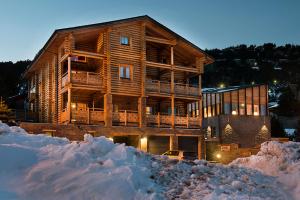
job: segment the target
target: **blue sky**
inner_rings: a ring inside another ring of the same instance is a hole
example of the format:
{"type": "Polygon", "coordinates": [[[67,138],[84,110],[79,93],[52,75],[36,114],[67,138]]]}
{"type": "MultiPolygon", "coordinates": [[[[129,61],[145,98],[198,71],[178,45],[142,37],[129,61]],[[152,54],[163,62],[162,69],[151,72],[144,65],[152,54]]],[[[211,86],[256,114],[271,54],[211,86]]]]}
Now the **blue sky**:
{"type": "Polygon", "coordinates": [[[147,14],[197,45],[201,48],[222,48],[234,45],[242,44],[262,44],[268,42],[272,42],[278,45],[287,43],[300,44],[300,0],[208,0],[204,1],[200,0],[117,0],[86,0],[82,1],[76,0],[69,1],[65,0],[0,0],[0,61],[32,59],[34,56],[47,40],[55,29],[101,22],[147,14]]]}

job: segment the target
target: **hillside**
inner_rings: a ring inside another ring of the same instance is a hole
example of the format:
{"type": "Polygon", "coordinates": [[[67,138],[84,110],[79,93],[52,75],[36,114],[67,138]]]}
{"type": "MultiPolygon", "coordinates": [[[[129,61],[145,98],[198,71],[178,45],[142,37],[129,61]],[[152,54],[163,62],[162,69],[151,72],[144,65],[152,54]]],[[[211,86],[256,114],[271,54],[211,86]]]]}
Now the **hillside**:
{"type": "Polygon", "coordinates": [[[231,85],[238,85],[256,83],[267,83],[271,84],[276,83],[276,84],[289,83],[300,85],[300,45],[292,45],[288,44],[284,46],[279,46],[269,43],[261,46],[249,45],[251,46],[240,45],[223,49],[217,49],[205,50],[208,54],[215,58],[215,63],[205,67],[205,74],[203,80],[204,87],[215,87],[222,83],[226,86],[231,85]]]}

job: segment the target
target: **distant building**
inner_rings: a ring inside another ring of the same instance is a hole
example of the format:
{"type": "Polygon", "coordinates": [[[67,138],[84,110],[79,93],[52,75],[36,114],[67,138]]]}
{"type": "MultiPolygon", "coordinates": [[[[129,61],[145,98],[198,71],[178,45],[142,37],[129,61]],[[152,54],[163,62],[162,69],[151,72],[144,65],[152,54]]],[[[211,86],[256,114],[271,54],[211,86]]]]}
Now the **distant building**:
{"type": "Polygon", "coordinates": [[[267,103],[268,101],[268,85],[252,85],[250,86],[239,86],[224,88],[205,88],[202,90],[203,94],[202,104],[203,104],[202,110],[203,114],[203,130],[206,134],[205,138],[207,144],[211,143],[222,144],[236,144],[242,148],[249,148],[254,147],[269,139],[271,130],[270,123],[270,119],[268,115],[267,103]]]}

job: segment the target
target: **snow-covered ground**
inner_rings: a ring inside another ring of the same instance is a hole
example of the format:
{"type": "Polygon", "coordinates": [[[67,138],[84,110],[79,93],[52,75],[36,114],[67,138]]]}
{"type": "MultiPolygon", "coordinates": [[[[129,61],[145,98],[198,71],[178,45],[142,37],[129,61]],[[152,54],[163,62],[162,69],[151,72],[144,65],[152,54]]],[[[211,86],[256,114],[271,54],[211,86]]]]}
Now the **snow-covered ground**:
{"type": "Polygon", "coordinates": [[[219,164],[212,164],[205,161],[188,162],[172,160],[162,156],[155,156],[142,152],[131,147],[127,147],[122,144],[114,144],[109,140],[103,137],[96,138],[86,135],[84,142],[70,142],[66,139],[54,138],[43,135],[30,135],[18,127],[9,127],[4,124],[0,123],[0,199],[109,199],[207,199],[287,199],[297,199],[299,191],[299,186],[297,179],[299,180],[299,144],[293,143],[283,146],[277,143],[269,143],[264,145],[261,152],[261,162],[254,163],[255,157],[242,160],[237,160],[233,164],[226,166],[219,164]],[[264,152],[274,155],[273,158],[263,157],[264,152]],[[284,156],[284,161],[276,160],[286,153],[291,156],[284,156]],[[265,149],[268,144],[273,144],[274,148],[265,149]],[[276,144],[283,148],[275,148],[276,144]],[[285,164],[280,167],[277,163],[285,164]]]}

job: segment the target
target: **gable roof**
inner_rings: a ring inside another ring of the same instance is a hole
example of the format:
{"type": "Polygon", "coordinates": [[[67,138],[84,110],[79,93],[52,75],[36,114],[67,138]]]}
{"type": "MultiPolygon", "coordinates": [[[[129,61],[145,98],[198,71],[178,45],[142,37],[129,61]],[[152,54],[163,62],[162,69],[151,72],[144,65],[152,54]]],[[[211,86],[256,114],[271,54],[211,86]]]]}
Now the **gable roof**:
{"type": "Polygon", "coordinates": [[[190,45],[190,46],[204,54],[206,58],[211,62],[208,63],[211,63],[215,60],[200,48],[186,39],[181,36],[162,24],[147,15],[143,15],[141,16],[133,17],[105,22],[78,26],[66,28],[56,29],[52,34],[40,51],[37,53],[32,62],[27,68],[27,70],[36,62],[45,51],[45,50],[51,43],[54,40],[58,33],[66,32],[83,29],[88,28],[99,27],[104,27],[125,22],[129,22],[143,20],[148,20],[168,32],[175,36],[177,38],[190,45]]]}

